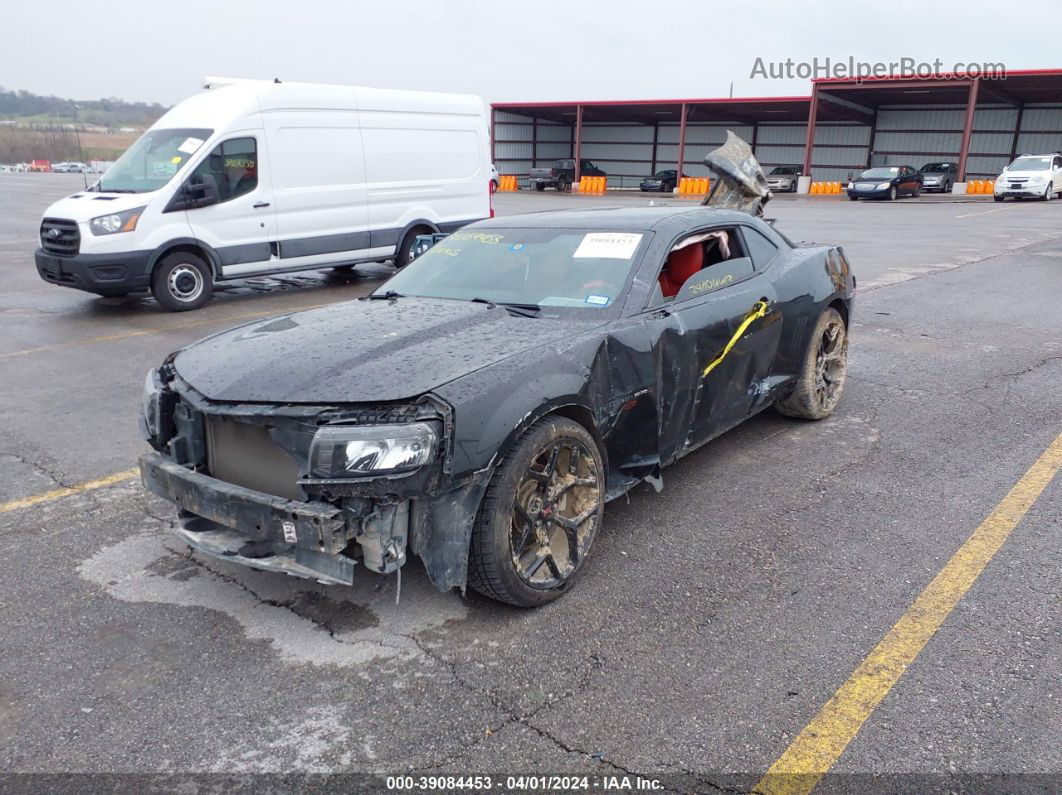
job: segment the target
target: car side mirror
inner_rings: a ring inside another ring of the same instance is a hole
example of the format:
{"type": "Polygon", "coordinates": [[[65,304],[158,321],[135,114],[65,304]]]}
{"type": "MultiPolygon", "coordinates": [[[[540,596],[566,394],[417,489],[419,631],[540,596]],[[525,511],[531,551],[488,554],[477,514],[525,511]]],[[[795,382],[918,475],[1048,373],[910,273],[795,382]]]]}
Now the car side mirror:
{"type": "Polygon", "coordinates": [[[714,264],[697,272],[684,283],[675,297],[676,302],[692,299],[723,288],[731,284],[736,283],[752,275],[754,271],[752,260],[747,257],[741,257],[714,264]]]}
{"type": "Polygon", "coordinates": [[[217,184],[213,175],[193,175],[179,188],[165,209],[166,212],[204,207],[218,203],[219,199],[217,184]]]}

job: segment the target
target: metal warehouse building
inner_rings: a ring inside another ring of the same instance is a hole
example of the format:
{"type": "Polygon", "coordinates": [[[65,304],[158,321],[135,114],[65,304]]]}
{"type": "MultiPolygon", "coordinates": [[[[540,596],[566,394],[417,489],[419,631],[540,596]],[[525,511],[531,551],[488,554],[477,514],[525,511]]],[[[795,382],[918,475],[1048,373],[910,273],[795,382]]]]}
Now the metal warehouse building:
{"type": "Polygon", "coordinates": [[[961,179],[995,177],[1017,154],[1062,151],[1062,73],[1061,69],[1012,71],[1003,79],[934,77],[930,78],[826,79],[813,81],[811,96],[744,98],[571,102],[499,103],[492,104],[492,155],[499,172],[524,178],[532,167],[549,166],[559,158],[589,159],[609,174],[609,187],[634,187],[643,178],[659,170],[681,168],[682,176],[708,176],[703,155],[724,141],[728,128],[752,144],[757,159],[766,167],[802,164],[815,181],[838,181],[871,165],[906,164],[916,167],[934,160],[958,161],[961,179]]]}

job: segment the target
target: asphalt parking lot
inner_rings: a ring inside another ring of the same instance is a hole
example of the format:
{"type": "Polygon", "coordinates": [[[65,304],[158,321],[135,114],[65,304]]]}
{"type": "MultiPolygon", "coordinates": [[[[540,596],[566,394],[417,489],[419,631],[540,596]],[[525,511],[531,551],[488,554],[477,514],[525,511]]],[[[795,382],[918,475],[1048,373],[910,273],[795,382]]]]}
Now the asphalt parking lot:
{"type": "MultiPolygon", "coordinates": [[[[257,280],[225,288],[199,313],[167,314],[147,298],[105,299],[43,283],[32,265],[40,214],[50,202],[80,186],[80,175],[0,174],[0,769],[9,772],[264,773],[268,772],[641,774],[681,791],[749,790],[806,728],[975,531],[1062,433],[1062,203],[905,200],[890,203],[783,197],[767,212],[792,239],[843,244],[858,278],[847,387],[838,413],[822,423],[800,423],[766,411],[665,471],[661,495],[644,486],[606,508],[605,528],[576,590],[535,612],[434,591],[416,562],[407,567],[398,606],[392,579],[361,572],[353,589],[330,587],[229,566],[194,555],[167,534],[172,512],[128,474],[143,446],[136,425],[143,374],[176,348],[240,321],[363,296],[392,271],[387,265],[257,280]]],[[[1009,787],[1062,787],[1062,622],[1062,478],[1049,479],[1041,494],[1020,513],[976,581],[949,585],[961,597],[863,723],[819,787],[868,791],[867,776],[897,792],[974,777],[1009,775],[1009,787]]],[[[650,195],[586,197],[523,193],[495,195],[498,214],[591,204],[692,203],[650,195]]]]}

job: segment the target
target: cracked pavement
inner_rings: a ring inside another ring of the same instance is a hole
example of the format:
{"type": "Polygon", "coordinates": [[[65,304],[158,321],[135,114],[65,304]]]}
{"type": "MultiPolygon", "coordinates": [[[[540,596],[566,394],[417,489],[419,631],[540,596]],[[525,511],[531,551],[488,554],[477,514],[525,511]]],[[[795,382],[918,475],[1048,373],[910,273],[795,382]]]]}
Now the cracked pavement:
{"type": "MultiPolygon", "coordinates": [[[[821,423],[799,423],[766,411],[665,471],[663,494],[644,486],[609,506],[589,564],[575,590],[546,608],[524,612],[478,597],[436,593],[415,559],[403,572],[401,603],[395,604],[395,580],[359,571],[354,588],[325,586],[228,565],[193,553],[167,534],[173,511],[133,481],[0,515],[0,767],[2,771],[489,773],[663,776],[674,791],[747,791],[1062,428],[1062,204],[1027,203],[959,220],[975,204],[778,201],[770,212],[791,237],[843,244],[859,277],[846,390],[837,415],[821,423]]],[[[0,304],[0,503],[128,469],[141,448],[135,422],[143,373],[171,350],[233,323],[235,315],[351,298],[376,286],[387,267],[351,275],[312,274],[232,288],[193,318],[163,314],[148,300],[106,301],[40,283],[31,263],[39,209],[77,183],[63,175],[6,175],[0,186],[0,265],[7,286],[0,304]],[[126,332],[139,335],[74,346],[75,341],[126,332]]],[[[1061,773],[1060,628],[1062,483],[1055,480],[843,755],[838,775],[1061,773]]],[[[498,213],[591,203],[644,202],[644,198],[498,195],[498,213]]]]}

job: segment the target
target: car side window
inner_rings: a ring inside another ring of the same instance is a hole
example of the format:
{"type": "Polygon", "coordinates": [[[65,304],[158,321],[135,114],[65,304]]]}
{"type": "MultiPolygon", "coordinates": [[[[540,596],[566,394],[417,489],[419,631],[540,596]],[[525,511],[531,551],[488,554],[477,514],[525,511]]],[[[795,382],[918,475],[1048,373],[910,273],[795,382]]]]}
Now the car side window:
{"type": "Polygon", "coordinates": [[[665,258],[657,274],[657,283],[649,304],[653,307],[672,302],[680,304],[742,280],[752,273],[752,265],[736,227],[724,227],[715,229],[699,231],[676,242],[665,258]]]}
{"type": "Polygon", "coordinates": [[[258,185],[256,140],[252,137],[230,139],[218,144],[202,162],[192,172],[191,181],[195,183],[197,177],[211,176],[216,184],[219,203],[233,199],[253,191],[258,185]]]}
{"type": "Polygon", "coordinates": [[[766,268],[778,253],[778,246],[757,230],[747,227],[743,227],[742,232],[748,253],[756,270],[761,271],[766,268]]]}

